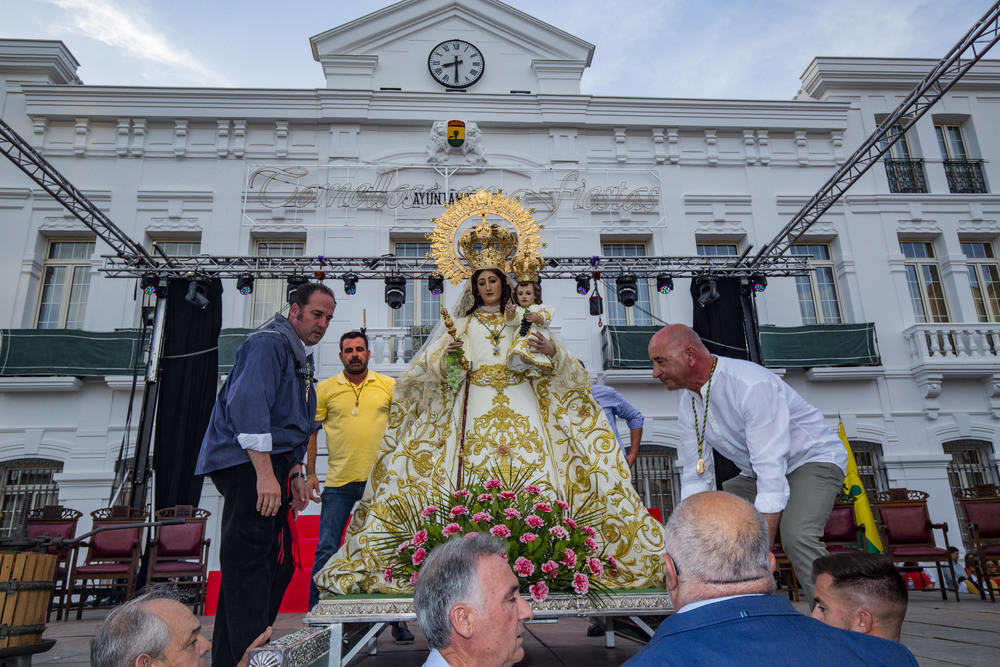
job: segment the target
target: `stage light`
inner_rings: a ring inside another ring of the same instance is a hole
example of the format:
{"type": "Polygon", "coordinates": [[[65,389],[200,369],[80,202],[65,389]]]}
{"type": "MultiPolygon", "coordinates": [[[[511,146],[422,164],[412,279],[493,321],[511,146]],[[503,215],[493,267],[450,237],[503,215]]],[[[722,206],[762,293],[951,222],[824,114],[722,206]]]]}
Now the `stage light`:
{"type": "Polygon", "coordinates": [[[557,268],[560,264],[559,263],[556,259],[549,259],[547,263],[549,267],[553,268],[557,268]]]}
{"type": "Polygon", "coordinates": [[[697,299],[697,303],[700,307],[704,308],[719,299],[720,295],[717,288],[716,280],[710,276],[699,276],[694,280],[699,289],[699,296],[697,299]]]}
{"type": "Polygon", "coordinates": [[[633,307],[638,298],[637,285],[637,278],[631,274],[625,274],[616,278],[616,285],[618,297],[618,301],[625,307],[633,307]]]}
{"type": "Polygon", "coordinates": [[[199,280],[190,280],[188,289],[185,300],[192,305],[202,310],[207,310],[210,304],[208,297],[208,289],[207,284],[199,280]]]}
{"type": "Polygon", "coordinates": [[[427,285],[428,291],[432,294],[439,295],[443,292],[444,280],[440,274],[433,274],[428,278],[427,285]]]}
{"type": "Polygon", "coordinates": [[[359,279],[358,275],[354,273],[345,273],[342,278],[344,283],[344,291],[346,295],[352,295],[356,294],[357,283],[359,279]]]}
{"type": "Polygon", "coordinates": [[[657,277],[657,291],[662,294],[668,294],[674,290],[673,278],[668,274],[659,274],[657,277]]]}
{"type": "Polygon", "coordinates": [[[389,276],[385,278],[385,303],[392,309],[399,309],[405,302],[405,293],[406,279],[401,276],[389,276]]]}
{"type": "Polygon", "coordinates": [[[286,299],[287,303],[291,303],[293,298],[294,293],[300,286],[309,282],[306,277],[299,275],[293,275],[288,277],[287,276],[286,299]]]}
{"type": "Polygon", "coordinates": [[[603,300],[599,293],[596,291],[589,297],[589,303],[590,315],[595,316],[599,316],[603,314],[603,300]]]}
{"type": "Polygon", "coordinates": [[[239,293],[245,295],[249,295],[253,293],[254,287],[254,277],[250,274],[242,274],[237,281],[236,286],[239,293]]]}
{"type": "Polygon", "coordinates": [[[158,286],[159,280],[157,276],[153,274],[147,274],[142,276],[140,283],[140,287],[147,296],[151,296],[155,293],[158,286]]]}
{"type": "Polygon", "coordinates": [[[578,295],[586,295],[590,290],[590,275],[582,273],[575,277],[578,295]]]}
{"type": "Polygon", "coordinates": [[[767,277],[760,273],[756,273],[751,276],[751,284],[754,291],[759,293],[764,291],[767,286],[767,277]]]}

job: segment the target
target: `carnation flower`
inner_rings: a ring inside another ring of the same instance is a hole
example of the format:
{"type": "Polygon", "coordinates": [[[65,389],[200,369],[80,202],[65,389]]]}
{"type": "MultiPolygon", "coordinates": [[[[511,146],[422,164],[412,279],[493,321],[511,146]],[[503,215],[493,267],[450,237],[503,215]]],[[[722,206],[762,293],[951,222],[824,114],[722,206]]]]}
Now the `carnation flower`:
{"type": "Polygon", "coordinates": [[[472,516],[472,520],[477,523],[487,522],[492,521],[492,517],[489,513],[485,512],[478,512],[472,516]]]}
{"type": "Polygon", "coordinates": [[[460,499],[469,497],[471,495],[469,491],[462,489],[456,491],[453,495],[455,499],[460,499]]]}
{"type": "Polygon", "coordinates": [[[510,500],[516,498],[516,493],[512,491],[508,490],[504,490],[499,492],[499,497],[504,500],[510,500]]]}
{"type": "Polygon", "coordinates": [[[567,566],[566,567],[571,569],[576,566],[577,561],[577,557],[574,551],[567,547],[564,551],[564,558],[560,562],[567,566]]]}
{"type": "Polygon", "coordinates": [[[594,538],[589,537],[585,539],[585,544],[590,550],[595,551],[599,550],[599,546],[594,538]]]}
{"type": "Polygon", "coordinates": [[[546,502],[541,502],[534,505],[534,510],[541,512],[551,512],[551,505],[546,502]]]}
{"type": "Polygon", "coordinates": [[[538,535],[530,532],[525,532],[519,539],[520,542],[525,544],[533,542],[538,538],[538,535]]]}
{"type": "Polygon", "coordinates": [[[428,517],[434,514],[439,508],[435,505],[429,505],[420,513],[424,517],[428,517]]]}
{"type": "Polygon", "coordinates": [[[608,556],[607,560],[609,567],[613,572],[617,572],[619,568],[616,559],[612,556],[608,556]]]}
{"type": "Polygon", "coordinates": [[[564,510],[568,510],[569,506],[565,501],[557,499],[556,503],[560,508],[564,510]]]}
{"type": "Polygon", "coordinates": [[[602,577],[604,573],[602,563],[596,558],[592,558],[587,561],[587,564],[590,570],[592,575],[596,577],[602,577]]]}
{"type": "Polygon", "coordinates": [[[596,530],[590,526],[583,526],[581,529],[583,533],[591,537],[596,536],[596,530]]]}
{"type": "Polygon", "coordinates": [[[384,572],[384,581],[387,583],[391,583],[393,579],[393,566],[389,565],[384,572]]]}
{"type": "Polygon", "coordinates": [[[396,551],[397,555],[400,554],[408,548],[411,544],[409,540],[405,540],[397,546],[396,551]]]}
{"type": "Polygon", "coordinates": [[[489,532],[496,537],[505,538],[510,537],[511,533],[510,529],[505,525],[499,524],[492,528],[489,532]]]}
{"type": "Polygon", "coordinates": [[[488,490],[496,488],[502,488],[503,486],[502,482],[498,480],[489,480],[484,484],[484,488],[488,490]]]}
{"type": "Polygon", "coordinates": [[[533,514],[525,517],[525,522],[529,527],[534,528],[538,528],[544,526],[544,520],[538,516],[533,514]]]}
{"type": "Polygon", "coordinates": [[[489,502],[494,500],[492,499],[494,499],[492,495],[487,493],[483,493],[476,498],[480,502],[489,502]]]}
{"type": "Polygon", "coordinates": [[[412,544],[419,547],[426,543],[428,538],[427,530],[423,529],[414,534],[412,540],[412,544]]]}
{"type": "Polygon", "coordinates": [[[552,560],[548,560],[546,563],[542,564],[541,569],[544,574],[548,574],[554,577],[558,569],[558,564],[552,560]]]}
{"type": "Polygon", "coordinates": [[[547,598],[549,593],[549,589],[543,581],[539,581],[529,587],[529,591],[533,600],[537,602],[544,602],[547,598]]]}
{"type": "Polygon", "coordinates": [[[521,513],[515,508],[506,508],[504,512],[505,518],[508,519],[521,518],[521,513]]]}
{"type": "Polygon", "coordinates": [[[442,535],[446,538],[456,533],[461,531],[460,526],[456,523],[450,523],[444,527],[442,531],[442,535]]]}
{"type": "Polygon", "coordinates": [[[419,572],[415,571],[416,572],[413,572],[410,578],[410,585],[414,587],[417,581],[419,572]]]}
{"type": "Polygon", "coordinates": [[[574,529],[575,529],[579,526],[577,524],[572,518],[566,517],[563,519],[563,523],[569,526],[574,529]]]}
{"type": "Polygon", "coordinates": [[[527,485],[524,489],[525,492],[531,495],[541,495],[541,490],[538,486],[534,485],[527,485]]]}
{"type": "Polygon", "coordinates": [[[453,518],[458,516],[467,514],[467,510],[465,506],[461,505],[457,505],[450,509],[450,514],[453,518]]]}
{"type": "Polygon", "coordinates": [[[522,556],[517,558],[514,563],[514,572],[520,577],[527,577],[532,575],[535,570],[534,564],[526,558],[522,556]]]}
{"type": "Polygon", "coordinates": [[[421,547],[415,551],[412,557],[412,561],[413,565],[420,565],[425,559],[427,554],[427,550],[421,547]]]}
{"type": "Polygon", "coordinates": [[[549,529],[549,533],[555,536],[560,539],[566,539],[570,536],[564,527],[560,526],[555,526],[549,529]]]}
{"type": "Polygon", "coordinates": [[[575,592],[580,595],[586,595],[589,589],[589,579],[584,573],[576,573],[573,577],[572,585],[575,592]]]}

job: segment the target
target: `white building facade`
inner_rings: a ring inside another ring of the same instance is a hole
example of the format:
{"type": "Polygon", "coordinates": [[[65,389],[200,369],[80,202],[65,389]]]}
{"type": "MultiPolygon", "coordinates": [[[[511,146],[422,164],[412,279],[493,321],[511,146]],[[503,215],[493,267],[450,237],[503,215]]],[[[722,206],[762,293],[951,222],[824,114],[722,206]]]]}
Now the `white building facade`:
{"type": "MultiPolygon", "coordinates": [[[[802,90],[794,101],[685,100],[581,95],[580,79],[596,47],[494,0],[406,0],[310,39],[328,86],[315,90],[212,89],[88,86],[78,81],[76,60],[60,42],[0,39],[0,116],[135,240],[173,255],[422,256],[439,204],[460,189],[501,187],[534,208],[551,256],[642,255],[658,257],[738,255],[771,239],[935,64],[928,60],[818,58],[805,68],[802,90]],[[456,149],[447,143],[447,122],[465,121],[465,143],[456,149]]],[[[880,354],[879,365],[774,368],[835,426],[841,420],[873,486],[926,490],[933,520],[949,522],[951,544],[962,544],[951,490],[978,482],[998,482],[995,458],[1000,424],[1000,196],[990,193],[1000,180],[993,158],[1000,156],[1000,61],[981,61],[792,248],[812,258],[813,276],[773,278],[757,300],[760,323],[791,327],[807,324],[874,323],[880,354]]],[[[10,330],[61,328],[101,332],[138,326],[142,298],[134,279],[112,279],[99,272],[109,247],[12,165],[0,163],[0,275],[0,324],[10,330]]],[[[135,418],[126,426],[131,376],[32,375],[0,374],[0,460],[8,505],[24,492],[28,471],[48,470],[62,504],[87,512],[107,504],[122,441],[134,448],[135,418]]],[[[550,280],[543,286],[562,339],[599,380],[615,386],[647,416],[642,456],[657,458],[662,479],[639,481],[651,504],[669,505],[680,438],[676,422],[678,397],[651,379],[648,368],[608,367],[600,326],[572,281],[550,280]]],[[[405,307],[394,312],[384,305],[381,281],[362,281],[352,297],[329,278],[339,301],[333,324],[318,353],[320,377],[338,373],[338,335],[365,324],[377,340],[375,369],[395,374],[406,355],[411,327],[435,323],[439,300],[411,282],[405,307]]],[[[692,321],[686,278],[669,296],[641,284],[638,305],[625,310],[602,284],[608,310],[599,324],[630,327],[692,321]]],[[[223,298],[223,327],[257,326],[279,308],[284,286],[259,282],[252,296],[241,296],[229,280],[223,298]]],[[[219,515],[219,499],[208,482],[202,506],[219,515]]],[[[455,293],[449,285],[439,299],[449,305],[455,293]]]]}

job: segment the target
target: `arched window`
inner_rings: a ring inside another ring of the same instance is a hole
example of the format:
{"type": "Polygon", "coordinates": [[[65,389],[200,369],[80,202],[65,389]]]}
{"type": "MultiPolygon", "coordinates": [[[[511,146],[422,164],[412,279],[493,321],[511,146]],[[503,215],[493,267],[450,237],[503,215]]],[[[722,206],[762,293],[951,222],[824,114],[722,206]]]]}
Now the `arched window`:
{"type": "Polygon", "coordinates": [[[6,537],[18,532],[28,511],[35,508],[59,504],[59,490],[52,476],[63,471],[63,463],[59,461],[39,458],[23,458],[0,463],[0,510],[4,514],[0,525],[0,536],[6,537]]]}

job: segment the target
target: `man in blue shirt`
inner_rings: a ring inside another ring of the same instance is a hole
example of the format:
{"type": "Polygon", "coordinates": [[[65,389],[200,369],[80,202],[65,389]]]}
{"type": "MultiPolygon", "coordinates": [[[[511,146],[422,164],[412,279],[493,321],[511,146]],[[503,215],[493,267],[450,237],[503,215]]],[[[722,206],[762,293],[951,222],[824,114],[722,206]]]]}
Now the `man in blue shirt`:
{"type": "Polygon", "coordinates": [[[222,577],[213,636],[213,665],[235,666],[248,646],[274,620],[293,571],[287,509],[300,510],[308,504],[303,468],[309,435],[315,430],[316,399],[312,348],[324,337],[336,304],[331,290],[320,283],[305,283],[292,294],[288,319],[276,313],[272,322],[252,333],[237,351],[235,364],[218,396],[199,454],[195,474],[209,475],[223,498],[220,555],[222,577]]]}
{"type": "Polygon", "coordinates": [[[592,389],[594,396],[607,416],[619,446],[629,467],[633,467],[639,452],[643,429],[644,417],[640,411],[632,405],[615,389],[606,385],[593,385],[592,389]],[[626,450],[618,431],[617,418],[625,420],[630,430],[630,448],[626,450]]]}

